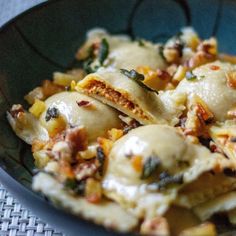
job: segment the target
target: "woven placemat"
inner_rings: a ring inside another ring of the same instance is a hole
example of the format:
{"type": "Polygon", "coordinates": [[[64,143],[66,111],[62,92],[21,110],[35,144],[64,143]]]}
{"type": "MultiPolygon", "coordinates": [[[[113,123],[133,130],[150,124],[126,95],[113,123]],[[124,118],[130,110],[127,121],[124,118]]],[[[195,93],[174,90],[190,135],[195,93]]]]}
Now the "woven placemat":
{"type": "MultiPolygon", "coordinates": [[[[61,236],[65,235],[59,232],[51,227],[29,211],[25,208],[15,199],[11,195],[0,183],[0,236],[61,236]]],[[[15,16],[19,14],[23,11],[37,4],[46,1],[44,0],[0,0],[0,26],[15,16]]]]}
{"type": "Polygon", "coordinates": [[[15,199],[11,195],[0,183],[0,236],[66,236],[59,232],[48,225],[41,220],[24,207],[15,199]]]}

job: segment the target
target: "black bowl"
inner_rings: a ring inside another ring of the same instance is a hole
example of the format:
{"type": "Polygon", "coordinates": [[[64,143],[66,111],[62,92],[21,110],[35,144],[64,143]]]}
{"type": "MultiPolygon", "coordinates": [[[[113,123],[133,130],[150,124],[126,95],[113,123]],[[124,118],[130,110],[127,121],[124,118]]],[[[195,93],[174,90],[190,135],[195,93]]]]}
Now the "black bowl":
{"type": "Polygon", "coordinates": [[[218,38],[220,50],[227,53],[236,54],[236,46],[234,40],[236,33],[236,1],[230,0],[210,0],[206,1],[196,0],[102,0],[58,0],[41,4],[29,10],[15,18],[1,28],[0,33],[0,168],[0,175],[1,181],[19,200],[42,218],[52,225],[56,226],[69,235],[121,235],[108,231],[102,227],[69,214],[54,207],[43,197],[33,192],[30,187],[34,168],[30,147],[18,139],[12,131],[6,120],[6,111],[13,103],[20,103],[24,104],[23,97],[26,93],[36,86],[44,79],[50,79],[54,71],[63,71],[71,68],[75,64],[74,57],[77,48],[83,41],[87,30],[97,26],[105,28],[112,33],[126,33],[134,37],[144,38],[155,41],[162,41],[178,32],[181,27],[192,24],[203,39],[214,35],[218,38]]]}

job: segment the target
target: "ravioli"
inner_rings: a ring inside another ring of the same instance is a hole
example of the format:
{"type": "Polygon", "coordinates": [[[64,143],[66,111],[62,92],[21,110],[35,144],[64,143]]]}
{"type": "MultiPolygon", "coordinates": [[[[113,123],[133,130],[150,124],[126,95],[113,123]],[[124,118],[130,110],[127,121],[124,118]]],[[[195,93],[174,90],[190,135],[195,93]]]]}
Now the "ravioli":
{"type": "Polygon", "coordinates": [[[195,214],[202,220],[204,220],[208,219],[214,214],[219,213],[226,212],[235,208],[236,206],[236,192],[234,191],[221,195],[210,201],[205,202],[195,207],[194,210],[195,214]]]}
{"type": "MultiPolygon", "coordinates": [[[[118,112],[104,104],[92,98],[80,93],[76,92],[62,92],[54,95],[50,97],[45,101],[46,109],[55,107],[54,108],[58,109],[65,119],[68,127],[83,126],[86,128],[87,133],[89,142],[95,142],[97,137],[106,135],[107,131],[112,128],[117,128],[121,126],[121,122],[118,116],[119,114],[118,112]],[[89,106],[79,106],[80,102],[85,102],[89,103],[89,106]]],[[[47,112],[45,111],[39,119],[43,127],[47,127],[47,122],[45,118],[47,112]]]]}
{"type": "Polygon", "coordinates": [[[33,182],[33,188],[35,191],[39,191],[44,194],[59,206],[71,211],[73,214],[81,216],[88,220],[91,220],[98,224],[101,224],[109,228],[111,228],[121,232],[126,232],[131,230],[135,228],[138,223],[138,219],[121,208],[118,204],[105,200],[101,203],[97,205],[87,202],[84,198],[72,195],[67,192],[63,187],[63,185],[56,181],[53,177],[48,174],[44,173],[40,173],[34,177],[33,182]]]}
{"type": "Polygon", "coordinates": [[[170,91],[161,93],[159,96],[153,92],[148,91],[132,80],[123,74],[119,71],[121,70],[100,68],[96,73],[90,74],[77,84],[77,90],[81,91],[100,100],[105,103],[110,105],[143,124],[164,123],[169,123],[173,125],[178,123],[178,118],[182,113],[185,108],[184,104],[185,102],[185,95],[182,93],[174,93],[170,91]]]}
{"type": "Polygon", "coordinates": [[[106,174],[103,182],[103,186],[106,196],[118,202],[125,207],[132,209],[139,215],[146,214],[150,217],[156,214],[162,214],[167,210],[169,205],[174,202],[180,189],[197,179],[199,176],[208,171],[212,171],[221,172],[225,167],[234,168],[235,164],[228,160],[223,156],[219,154],[212,154],[209,150],[202,146],[190,143],[178,130],[172,127],[164,125],[149,125],[134,129],[115,143],[109,155],[109,161],[106,174]],[[149,171],[152,170],[152,176],[147,176],[147,178],[143,178],[145,171],[149,171]],[[137,160],[139,159],[141,163],[141,168],[137,168],[137,160]],[[168,185],[167,178],[169,181],[172,177],[173,182],[168,185]]]}
{"type": "Polygon", "coordinates": [[[26,111],[22,105],[13,105],[6,117],[15,133],[23,140],[31,146],[36,168],[40,171],[33,178],[33,189],[44,194],[56,205],[74,214],[120,232],[130,232],[145,235],[217,235],[215,225],[206,221],[216,214],[224,214],[232,224],[236,224],[236,70],[235,60],[234,56],[218,54],[217,42],[216,38],[202,40],[192,28],[186,27],[163,44],[156,43],[141,39],[134,39],[126,35],[111,35],[106,30],[98,28],[89,31],[85,43],[78,50],[76,56],[81,67],[53,74],[53,81],[45,80],[24,97],[31,107],[26,111]]]}
{"type": "Polygon", "coordinates": [[[229,82],[227,81],[231,73],[236,72],[236,66],[229,63],[221,62],[216,60],[215,62],[203,65],[197,68],[192,71],[193,77],[189,79],[186,78],[180,82],[176,89],[177,92],[186,92],[190,96],[194,94],[198,95],[207,105],[214,115],[217,121],[223,121],[227,119],[227,113],[230,109],[236,105],[236,91],[234,87],[230,86],[229,82]]]}
{"type": "MultiPolygon", "coordinates": [[[[94,29],[89,32],[87,36],[87,42],[85,42],[84,46],[79,50],[77,54],[80,60],[82,54],[90,48],[92,44],[101,42],[102,39],[106,39],[108,43],[109,47],[109,53],[104,63],[104,67],[109,67],[121,69],[121,68],[128,69],[134,69],[138,67],[143,65],[148,66],[153,69],[158,69],[156,68],[163,69],[166,65],[164,60],[161,56],[160,49],[160,44],[154,44],[150,42],[142,40],[142,43],[136,41],[132,41],[129,37],[120,35],[116,36],[112,36],[102,29],[94,29]]],[[[96,65],[97,61],[95,60],[92,64],[96,65]]]]}

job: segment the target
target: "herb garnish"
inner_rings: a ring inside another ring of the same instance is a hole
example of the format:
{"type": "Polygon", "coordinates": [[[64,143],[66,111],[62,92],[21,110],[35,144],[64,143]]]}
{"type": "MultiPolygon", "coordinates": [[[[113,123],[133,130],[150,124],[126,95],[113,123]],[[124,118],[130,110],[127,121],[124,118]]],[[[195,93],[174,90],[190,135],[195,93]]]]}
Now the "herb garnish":
{"type": "Polygon", "coordinates": [[[183,182],[183,174],[178,174],[173,176],[169,175],[166,171],[164,175],[162,172],[163,176],[161,176],[163,177],[159,176],[159,180],[161,180],[159,182],[150,184],[148,187],[148,189],[152,191],[156,191],[164,188],[171,184],[182,184],[183,182]]]}
{"type": "Polygon", "coordinates": [[[97,150],[96,156],[99,163],[98,171],[101,176],[103,176],[103,169],[105,161],[105,155],[103,149],[99,146],[98,148],[97,146],[96,152],[97,150]]]}
{"type": "Polygon", "coordinates": [[[144,41],[141,39],[137,39],[138,44],[140,47],[144,47],[145,45],[144,41]]]}
{"type": "Polygon", "coordinates": [[[190,71],[187,71],[186,74],[186,79],[190,81],[196,80],[197,78],[197,76],[192,73],[194,72],[190,71]]]}
{"type": "Polygon", "coordinates": [[[138,73],[137,71],[133,69],[129,71],[129,70],[124,69],[120,69],[121,73],[124,74],[124,75],[138,83],[140,86],[148,90],[149,91],[158,93],[158,92],[146,86],[142,81],[144,81],[145,78],[143,74],[138,73]]]}
{"type": "Polygon", "coordinates": [[[87,74],[96,72],[99,67],[103,65],[103,63],[107,57],[109,52],[109,45],[106,39],[104,37],[101,41],[97,57],[98,58],[98,62],[94,65],[93,66],[93,62],[95,62],[96,55],[94,53],[94,46],[89,47],[88,52],[88,56],[84,62],[83,63],[83,68],[86,72],[87,74]]]}
{"type": "Polygon", "coordinates": [[[85,62],[84,60],[83,67],[83,68],[87,74],[96,72],[99,67],[100,66],[96,65],[92,67],[93,60],[92,58],[88,58],[85,62]]]}
{"type": "Polygon", "coordinates": [[[85,186],[86,182],[85,181],[81,181],[79,182],[75,179],[74,179],[69,178],[65,180],[64,185],[65,188],[72,191],[72,192],[76,194],[83,195],[85,190],[85,186]]]}
{"type": "Polygon", "coordinates": [[[47,122],[52,118],[57,118],[59,115],[59,110],[57,108],[53,107],[52,108],[48,108],[48,110],[47,110],[45,118],[46,122],[47,122]]]}
{"type": "Polygon", "coordinates": [[[141,177],[141,179],[145,179],[151,176],[156,170],[161,163],[160,159],[156,156],[152,155],[153,156],[148,157],[144,163],[142,172],[141,177]]]}
{"type": "Polygon", "coordinates": [[[98,59],[101,65],[103,65],[103,63],[107,57],[109,52],[109,45],[106,39],[104,37],[101,42],[98,54],[98,59]]]}

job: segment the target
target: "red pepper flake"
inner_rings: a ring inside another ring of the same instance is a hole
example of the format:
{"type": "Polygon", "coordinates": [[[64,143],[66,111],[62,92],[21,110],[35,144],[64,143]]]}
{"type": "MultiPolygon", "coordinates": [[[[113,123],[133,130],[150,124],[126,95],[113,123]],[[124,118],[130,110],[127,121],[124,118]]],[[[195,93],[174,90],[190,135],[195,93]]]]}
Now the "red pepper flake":
{"type": "Polygon", "coordinates": [[[83,107],[87,107],[91,105],[91,102],[83,100],[79,101],[77,101],[78,106],[83,107]]]}
{"type": "Polygon", "coordinates": [[[212,70],[219,70],[220,68],[220,67],[215,65],[211,65],[210,68],[212,70]]]}

